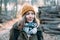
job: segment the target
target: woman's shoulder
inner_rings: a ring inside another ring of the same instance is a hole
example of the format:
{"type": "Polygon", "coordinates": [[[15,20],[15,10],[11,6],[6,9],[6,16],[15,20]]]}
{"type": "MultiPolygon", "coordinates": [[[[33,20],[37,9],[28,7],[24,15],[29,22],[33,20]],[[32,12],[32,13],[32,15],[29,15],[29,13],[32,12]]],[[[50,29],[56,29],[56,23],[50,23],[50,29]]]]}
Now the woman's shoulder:
{"type": "Polygon", "coordinates": [[[17,29],[18,31],[19,22],[17,22],[13,25],[12,29],[17,29]]]}
{"type": "Polygon", "coordinates": [[[43,31],[42,26],[40,24],[37,29],[39,30],[37,31],[43,31]]]}

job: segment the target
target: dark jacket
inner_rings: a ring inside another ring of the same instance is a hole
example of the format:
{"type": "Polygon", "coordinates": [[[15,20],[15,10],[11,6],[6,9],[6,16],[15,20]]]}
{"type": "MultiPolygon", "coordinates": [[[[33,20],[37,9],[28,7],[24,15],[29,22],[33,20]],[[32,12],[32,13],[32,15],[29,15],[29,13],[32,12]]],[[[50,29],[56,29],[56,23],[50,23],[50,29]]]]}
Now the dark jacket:
{"type": "MultiPolygon", "coordinates": [[[[19,30],[18,29],[18,22],[14,24],[12,29],[10,31],[10,39],[8,40],[28,40],[27,34],[23,31],[19,30]]],[[[32,35],[29,39],[30,40],[42,40],[43,38],[42,32],[39,27],[38,30],[37,34],[32,35]]]]}

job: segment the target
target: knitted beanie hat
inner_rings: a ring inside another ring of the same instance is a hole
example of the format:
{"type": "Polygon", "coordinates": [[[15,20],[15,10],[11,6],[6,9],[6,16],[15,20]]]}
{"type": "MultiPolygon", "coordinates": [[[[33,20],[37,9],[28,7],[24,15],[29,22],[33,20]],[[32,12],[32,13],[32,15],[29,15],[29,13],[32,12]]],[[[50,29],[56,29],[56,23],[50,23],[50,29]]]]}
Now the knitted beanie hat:
{"type": "Polygon", "coordinates": [[[23,4],[23,6],[20,12],[21,16],[23,16],[25,14],[27,13],[25,12],[32,11],[35,13],[35,11],[32,5],[31,5],[27,3],[23,4]]]}

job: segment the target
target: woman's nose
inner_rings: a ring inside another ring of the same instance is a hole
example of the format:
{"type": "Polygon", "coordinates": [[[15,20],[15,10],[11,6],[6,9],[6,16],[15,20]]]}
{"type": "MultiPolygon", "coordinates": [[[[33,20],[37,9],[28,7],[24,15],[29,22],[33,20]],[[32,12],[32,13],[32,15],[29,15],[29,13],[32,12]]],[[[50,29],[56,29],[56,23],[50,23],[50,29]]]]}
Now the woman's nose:
{"type": "Polygon", "coordinates": [[[32,14],[29,14],[29,16],[32,16],[32,14]]]}
{"type": "Polygon", "coordinates": [[[29,15],[30,19],[32,16],[33,15],[29,15]]]}

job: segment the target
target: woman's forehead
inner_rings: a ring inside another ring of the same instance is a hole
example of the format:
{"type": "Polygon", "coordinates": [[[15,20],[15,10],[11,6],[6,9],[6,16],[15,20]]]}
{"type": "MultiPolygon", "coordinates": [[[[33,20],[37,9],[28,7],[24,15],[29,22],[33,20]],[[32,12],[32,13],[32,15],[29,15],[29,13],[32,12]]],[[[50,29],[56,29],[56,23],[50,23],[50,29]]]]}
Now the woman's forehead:
{"type": "Polygon", "coordinates": [[[29,12],[25,12],[28,13],[35,13],[32,11],[27,11],[29,12]]]}

